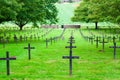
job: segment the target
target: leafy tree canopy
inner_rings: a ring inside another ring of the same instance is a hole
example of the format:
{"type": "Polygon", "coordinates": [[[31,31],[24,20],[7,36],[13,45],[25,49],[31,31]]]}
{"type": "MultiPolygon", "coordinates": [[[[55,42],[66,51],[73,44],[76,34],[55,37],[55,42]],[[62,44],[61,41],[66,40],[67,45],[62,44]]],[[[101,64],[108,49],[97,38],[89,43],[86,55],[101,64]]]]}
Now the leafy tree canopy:
{"type": "Polygon", "coordinates": [[[42,24],[54,24],[56,23],[58,19],[57,18],[57,14],[58,12],[56,6],[53,4],[57,2],[57,0],[3,0],[1,1],[0,2],[2,4],[0,4],[2,7],[0,11],[1,15],[0,13],[0,20],[1,22],[8,21],[12,21],[20,27],[20,30],[22,30],[23,26],[30,22],[34,23],[35,24],[39,23],[42,24]],[[4,8],[5,6],[5,10],[4,8]]]}
{"type": "Polygon", "coordinates": [[[72,17],[72,21],[77,22],[82,22],[80,21],[89,22],[94,22],[96,25],[96,29],[98,28],[97,23],[103,21],[107,21],[112,22],[119,23],[120,19],[119,15],[120,13],[120,5],[119,7],[120,3],[120,0],[111,0],[113,1],[109,0],[82,0],[82,1],[79,6],[78,6],[74,12],[74,16],[72,17]]]}

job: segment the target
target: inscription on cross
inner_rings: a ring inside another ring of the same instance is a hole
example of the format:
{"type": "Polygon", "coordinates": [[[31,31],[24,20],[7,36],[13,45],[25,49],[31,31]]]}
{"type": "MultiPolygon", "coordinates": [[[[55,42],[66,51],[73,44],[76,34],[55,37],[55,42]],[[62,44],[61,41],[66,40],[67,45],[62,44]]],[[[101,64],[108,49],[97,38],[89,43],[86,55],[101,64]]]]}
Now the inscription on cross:
{"type": "Polygon", "coordinates": [[[28,47],[24,47],[24,49],[28,49],[28,58],[30,61],[31,57],[31,49],[35,49],[35,47],[31,47],[30,44],[31,43],[28,43],[28,47]]]}
{"type": "Polygon", "coordinates": [[[116,58],[116,48],[120,48],[120,46],[116,46],[116,42],[114,42],[114,46],[110,46],[109,48],[114,48],[114,54],[113,55],[115,60],[116,58]]]}
{"type": "MultiPolygon", "coordinates": [[[[72,46],[72,43],[73,42],[70,42],[70,46],[66,46],[65,48],[70,48],[70,52],[69,56],[64,56],[61,58],[65,59],[69,59],[69,75],[72,76],[72,59],[79,59],[79,56],[72,56],[72,48],[76,48],[76,46],[72,46]]],[[[72,36],[70,37],[71,41],[72,41],[73,38],[72,36]]]]}
{"type": "Polygon", "coordinates": [[[6,60],[6,71],[7,75],[10,75],[10,65],[9,61],[12,60],[16,60],[16,57],[9,57],[9,52],[7,50],[6,54],[6,58],[0,58],[0,60],[6,60]]]}

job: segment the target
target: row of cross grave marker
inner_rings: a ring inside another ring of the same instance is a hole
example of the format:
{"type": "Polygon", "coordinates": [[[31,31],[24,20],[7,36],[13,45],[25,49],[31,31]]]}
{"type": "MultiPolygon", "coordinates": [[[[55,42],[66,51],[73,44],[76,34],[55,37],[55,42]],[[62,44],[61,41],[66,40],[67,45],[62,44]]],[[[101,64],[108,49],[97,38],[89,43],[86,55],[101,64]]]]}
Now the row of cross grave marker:
{"type": "MultiPolygon", "coordinates": [[[[10,75],[10,60],[16,60],[16,57],[11,57],[9,56],[9,52],[7,50],[6,54],[6,58],[0,58],[0,60],[6,60],[6,71],[7,75],[10,75]]],[[[28,49],[28,58],[30,61],[31,57],[31,49],[35,49],[35,47],[31,47],[30,44],[31,43],[28,43],[28,47],[24,47],[24,49],[28,49]]]]}
{"type": "MultiPolygon", "coordinates": [[[[111,37],[107,37],[107,41],[105,41],[105,37],[102,37],[102,41],[101,42],[101,37],[98,37],[97,35],[96,39],[93,37],[87,37],[89,41],[89,43],[90,41],[92,45],[95,40],[96,42],[96,48],[98,48],[98,43],[102,43],[102,49],[104,52],[104,47],[106,42],[107,44],[110,40],[111,38],[114,45],[113,46],[109,46],[109,48],[114,48],[113,57],[115,60],[116,58],[116,48],[120,48],[120,46],[117,46],[116,44],[116,40],[118,37],[119,36],[115,37],[116,36],[111,37]]],[[[80,32],[83,38],[85,37],[81,31],[80,32]]]]}
{"type": "Polygon", "coordinates": [[[52,36],[49,40],[47,37],[45,41],[46,43],[46,48],[48,48],[48,43],[50,42],[52,46],[53,40],[54,42],[55,43],[58,39],[62,38],[62,40],[64,40],[63,37],[64,39],[63,35],[65,31],[65,29],[64,29],[60,36],[53,37],[52,39],[52,36]]]}
{"type": "MultiPolygon", "coordinates": [[[[13,38],[15,43],[19,42],[18,41],[18,40],[22,41],[24,39],[25,42],[26,40],[27,42],[28,38],[24,33],[24,37],[21,35],[20,34],[20,38],[19,40],[18,38],[15,33],[13,38]]],[[[2,36],[0,36],[0,41],[3,45],[3,48],[5,48],[5,44],[8,43],[11,37],[6,37],[6,39],[2,36]]],[[[46,36],[48,33],[47,33],[43,35],[41,35],[42,38],[46,36]]],[[[32,41],[33,36],[31,34],[30,39],[32,41]]],[[[35,40],[37,37],[35,35],[34,33],[34,36],[35,40]]],[[[38,41],[40,37],[38,35],[38,41]]],[[[55,39],[52,40],[58,39],[55,37],[54,37],[55,39]]],[[[50,33],[51,30],[53,29],[49,30],[50,33]]]]}
{"type": "Polygon", "coordinates": [[[55,42],[53,43],[57,42],[57,41],[59,37],[59,36],[56,37],[51,38],[53,37],[49,38],[51,39],[46,38],[45,43],[46,41],[46,48],[48,48],[48,43],[50,42],[52,46],[53,42],[55,42]]]}
{"type": "Polygon", "coordinates": [[[70,43],[70,46],[66,46],[65,48],[70,48],[70,51],[69,56],[64,56],[61,58],[65,59],[69,59],[69,75],[72,76],[72,59],[79,59],[79,56],[72,56],[72,48],[76,48],[76,46],[71,45],[76,42],[74,40],[74,39],[71,35],[69,42],[67,43],[70,43]]]}
{"type": "MultiPolygon", "coordinates": [[[[97,36],[96,38],[91,36],[89,37],[87,37],[89,42],[91,42],[92,45],[95,40],[96,44],[96,48],[98,48],[98,44],[101,43],[102,43],[102,49],[104,52],[104,50],[105,43],[108,43],[108,39],[107,42],[105,39],[107,38],[103,37],[99,37],[97,36]]],[[[115,41],[115,37],[113,37],[113,44],[115,41]]]]}
{"type": "MultiPolygon", "coordinates": [[[[24,40],[24,41],[33,40],[34,39],[34,40],[37,40],[37,39],[39,40],[40,39],[40,37],[42,38],[45,37],[46,35],[54,29],[49,30],[49,31],[45,32],[45,34],[43,34],[41,36],[39,36],[38,32],[37,34],[32,34],[30,35],[30,33],[27,34],[24,34],[24,35],[20,35],[20,33],[18,34],[19,35],[19,37],[17,36],[17,34],[15,34],[13,35],[13,40],[14,40],[14,42],[16,42],[17,43],[18,41],[23,41],[24,40]],[[29,37],[28,37],[29,34],[29,37]],[[29,38],[29,39],[28,38],[29,38]]],[[[4,32],[4,35],[0,35],[0,41],[2,43],[4,42],[4,43],[8,43],[12,38],[11,37],[12,36],[10,32],[8,36],[6,32],[4,32]]]]}

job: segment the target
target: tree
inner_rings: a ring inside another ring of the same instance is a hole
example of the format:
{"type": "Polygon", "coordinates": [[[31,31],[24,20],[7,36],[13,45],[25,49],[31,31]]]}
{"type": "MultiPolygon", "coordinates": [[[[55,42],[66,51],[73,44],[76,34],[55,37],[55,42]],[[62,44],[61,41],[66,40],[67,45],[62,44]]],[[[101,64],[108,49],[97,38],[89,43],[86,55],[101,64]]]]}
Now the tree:
{"type": "Polygon", "coordinates": [[[54,4],[59,0],[0,0],[0,7],[1,5],[0,12],[0,23],[6,21],[11,21],[13,22],[20,27],[20,30],[22,30],[23,26],[27,24],[33,22],[31,23],[38,24],[36,23],[45,24],[54,24],[58,21],[57,16],[58,11],[57,10],[56,6],[54,4]]]}
{"type": "Polygon", "coordinates": [[[104,3],[102,7],[104,9],[104,13],[103,11],[104,16],[106,16],[106,21],[108,21],[119,24],[120,22],[120,5],[119,7],[120,3],[120,0],[114,0],[110,1],[112,0],[106,0],[108,1],[104,1],[104,3]]]}
{"type": "Polygon", "coordinates": [[[120,0],[83,0],[80,4],[75,11],[73,18],[72,16],[72,21],[78,22],[83,21],[94,22],[96,24],[96,28],[95,26],[96,30],[98,27],[97,23],[101,21],[103,22],[105,21],[109,22],[107,21],[114,23],[120,24],[120,5],[119,7],[120,3],[120,0]]]}
{"type": "Polygon", "coordinates": [[[0,23],[7,21],[10,21],[15,19],[17,14],[18,9],[19,11],[20,6],[17,2],[16,0],[0,0],[0,8],[1,6],[0,11],[0,23]]]}
{"type": "Polygon", "coordinates": [[[15,21],[15,25],[16,23],[20,28],[21,31],[23,27],[23,26],[30,22],[33,22],[35,24],[39,23],[38,22],[42,24],[49,24],[56,23],[57,21],[57,10],[54,4],[54,3],[58,1],[56,0],[18,0],[18,1],[22,6],[21,10],[19,11],[15,21]]]}
{"type": "Polygon", "coordinates": [[[95,24],[95,29],[98,29],[98,22],[102,21],[103,19],[104,21],[104,17],[102,15],[101,10],[101,6],[103,2],[103,1],[98,0],[100,1],[96,0],[83,0],[80,4],[75,11],[73,18],[72,16],[72,21],[77,22],[83,21],[88,22],[94,22],[95,24]]]}
{"type": "Polygon", "coordinates": [[[22,6],[21,10],[19,11],[16,17],[15,24],[17,24],[20,28],[21,31],[23,27],[23,26],[30,22],[33,22],[35,24],[38,22],[42,24],[45,23],[43,24],[48,23],[56,23],[57,21],[57,10],[55,6],[54,5],[55,2],[57,2],[57,0],[18,0],[18,1],[22,6]]]}

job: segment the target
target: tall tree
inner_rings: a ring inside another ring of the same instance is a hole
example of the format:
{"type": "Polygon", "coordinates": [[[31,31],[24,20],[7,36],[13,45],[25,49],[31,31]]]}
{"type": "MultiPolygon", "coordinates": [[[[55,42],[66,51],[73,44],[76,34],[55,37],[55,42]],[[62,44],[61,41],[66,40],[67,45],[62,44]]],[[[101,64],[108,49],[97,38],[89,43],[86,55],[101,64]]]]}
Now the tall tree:
{"type": "Polygon", "coordinates": [[[120,22],[120,0],[111,0],[113,1],[109,0],[108,0],[104,1],[104,2],[103,6],[101,6],[104,10],[103,14],[105,14],[102,16],[106,16],[106,20],[111,22],[119,24],[120,22]]]}
{"type": "Polygon", "coordinates": [[[72,21],[77,22],[83,21],[88,22],[94,22],[95,24],[95,29],[98,29],[98,22],[102,21],[104,18],[103,16],[102,18],[101,8],[100,8],[103,2],[103,1],[98,0],[100,1],[96,0],[83,0],[80,4],[75,11],[73,18],[72,16],[72,21]]]}
{"type": "Polygon", "coordinates": [[[55,2],[57,2],[57,0],[18,0],[18,1],[22,6],[21,10],[19,11],[16,17],[15,24],[17,24],[20,28],[21,31],[23,27],[23,26],[30,22],[32,22],[36,24],[38,22],[42,24],[45,23],[49,23],[47,22],[52,23],[56,23],[57,21],[57,10],[55,6],[54,5],[55,2]]]}

